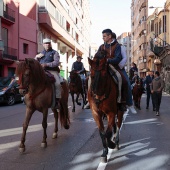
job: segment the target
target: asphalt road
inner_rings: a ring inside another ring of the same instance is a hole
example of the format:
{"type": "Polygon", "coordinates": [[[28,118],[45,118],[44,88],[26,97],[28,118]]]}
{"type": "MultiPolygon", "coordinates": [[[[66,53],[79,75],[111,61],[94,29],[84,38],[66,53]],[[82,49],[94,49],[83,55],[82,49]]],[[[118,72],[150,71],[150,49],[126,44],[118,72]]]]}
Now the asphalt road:
{"type": "Polygon", "coordinates": [[[48,135],[47,141],[48,147],[44,149],[40,147],[42,139],[43,132],[41,124],[42,120],[42,114],[38,112],[35,112],[31,120],[26,139],[26,150],[24,154],[20,154],[18,148],[20,141],[22,130],[22,125],[25,115],[25,106],[21,103],[11,106],[6,106],[0,105],[0,170],[55,170],[125,170],[169,170],[170,168],[170,123],[170,117],[169,113],[170,109],[170,95],[164,95],[163,98],[159,117],[156,116],[151,107],[148,111],[145,108],[145,94],[142,99],[142,105],[141,103],[142,110],[136,114],[128,113],[125,120],[120,133],[120,150],[116,151],[110,150],[110,157],[107,164],[100,164],[100,156],[102,152],[102,146],[96,125],[92,117],[90,110],[82,110],[80,106],[76,106],[76,113],[71,112],[72,106],[71,101],[69,101],[71,120],[71,126],[69,130],[59,129],[58,139],[51,139],[53,133],[54,121],[52,112],[49,110],[47,135],[48,135]]]}

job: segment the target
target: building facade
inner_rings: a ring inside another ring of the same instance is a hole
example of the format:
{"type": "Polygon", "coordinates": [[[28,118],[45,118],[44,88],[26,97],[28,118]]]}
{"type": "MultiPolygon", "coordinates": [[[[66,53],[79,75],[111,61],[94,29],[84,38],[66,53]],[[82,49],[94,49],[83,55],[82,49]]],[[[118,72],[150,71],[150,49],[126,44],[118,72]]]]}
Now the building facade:
{"type": "Polygon", "coordinates": [[[24,60],[24,58],[34,57],[36,55],[37,51],[37,35],[36,37],[37,31],[36,10],[36,4],[35,0],[30,0],[29,5],[26,6],[24,0],[20,2],[21,1],[11,1],[13,0],[6,1],[0,0],[0,76],[10,76],[14,75],[17,61],[24,60]]]}
{"type": "Polygon", "coordinates": [[[89,7],[89,0],[45,0],[29,0],[29,4],[24,0],[0,0],[0,57],[1,62],[0,67],[1,76],[9,76],[14,74],[16,66],[16,61],[20,61],[25,59],[27,57],[34,58],[36,54],[43,50],[42,40],[45,38],[50,38],[52,43],[52,47],[59,52],[61,64],[60,63],[61,74],[66,78],[68,77],[68,73],[71,69],[72,64],[76,59],[77,55],[83,56],[83,62],[86,68],[88,68],[88,64],[87,59],[90,55],[90,31],[91,23],[89,7]]]}
{"type": "Polygon", "coordinates": [[[139,71],[139,75],[141,76],[145,76],[147,69],[146,60],[147,62],[146,55],[146,33],[146,25],[147,11],[148,13],[147,6],[147,0],[132,0],[131,7],[131,46],[131,51],[132,55],[131,58],[131,62],[137,63],[136,64],[137,66],[139,71]]]}
{"type": "Polygon", "coordinates": [[[128,73],[130,69],[131,65],[131,33],[129,32],[125,32],[123,33],[119,36],[117,37],[117,41],[121,44],[126,47],[127,62],[126,66],[125,67],[126,72],[128,73]]]}

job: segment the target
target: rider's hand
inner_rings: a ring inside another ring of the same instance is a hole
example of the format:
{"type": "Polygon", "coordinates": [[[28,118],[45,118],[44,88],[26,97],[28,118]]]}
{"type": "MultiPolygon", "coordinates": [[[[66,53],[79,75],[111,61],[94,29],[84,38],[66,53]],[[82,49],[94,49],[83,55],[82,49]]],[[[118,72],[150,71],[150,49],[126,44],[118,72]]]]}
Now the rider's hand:
{"type": "Polygon", "coordinates": [[[40,65],[44,68],[47,67],[47,64],[45,63],[40,65]]]}
{"type": "Polygon", "coordinates": [[[151,93],[153,93],[153,90],[151,90],[151,93]]]}
{"type": "Polygon", "coordinates": [[[81,71],[77,71],[77,74],[81,73],[79,72],[81,71]]]}

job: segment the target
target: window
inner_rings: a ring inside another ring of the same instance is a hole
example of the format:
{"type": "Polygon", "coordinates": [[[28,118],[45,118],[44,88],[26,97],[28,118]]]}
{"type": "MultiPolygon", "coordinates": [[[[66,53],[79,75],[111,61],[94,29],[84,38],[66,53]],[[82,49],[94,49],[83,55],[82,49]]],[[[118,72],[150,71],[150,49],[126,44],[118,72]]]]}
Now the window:
{"type": "Polygon", "coordinates": [[[70,31],[70,25],[68,21],[66,21],[66,29],[69,33],[70,31]]]}
{"type": "Polygon", "coordinates": [[[154,30],[154,20],[151,20],[151,32],[155,31],[154,30]]]}
{"type": "Polygon", "coordinates": [[[24,54],[28,54],[28,44],[24,43],[23,43],[23,52],[24,54]]]}
{"type": "Polygon", "coordinates": [[[161,34],[161,19],[159,22],[159,34],[161,34]]]}
{"type": "Polygon", "coordinates": [[[166,15],[164,15],[163,18],[163,31],[165,34],[166,30],[166,15]]]}
{"type": "Polygon", "coordinates": [[[3,27],[2,28],[2,39],[4,43],[4,46],[8,47],[8,29],[3,27]]]}

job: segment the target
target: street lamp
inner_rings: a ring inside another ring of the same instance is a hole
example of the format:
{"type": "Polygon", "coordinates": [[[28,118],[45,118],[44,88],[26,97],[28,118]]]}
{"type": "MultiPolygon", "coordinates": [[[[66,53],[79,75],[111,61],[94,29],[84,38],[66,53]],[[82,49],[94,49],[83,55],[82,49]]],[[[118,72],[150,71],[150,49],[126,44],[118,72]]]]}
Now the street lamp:
{"type": "Polygon", "coordinates": [[[151,9],[156,8],[163,8],[164,16],[163,25],[164,23],[164,30],[163,28],[164,34],[164,41],[163,45],[166,46],[166,26],[165,28],[166,24],[166,9],[165,11],[166,7],[166,3],[165,1],[164,7],[156,7],[152,6],[148,7],[151,9]]]}

